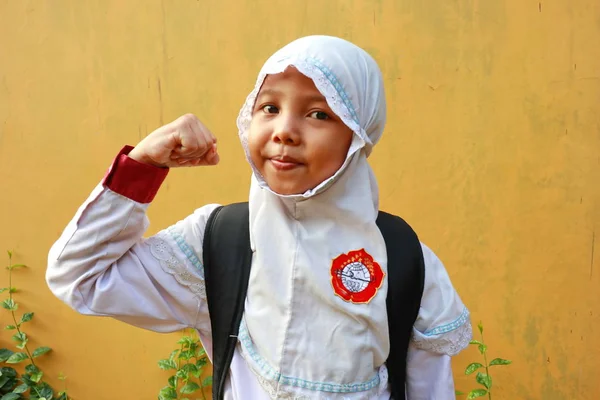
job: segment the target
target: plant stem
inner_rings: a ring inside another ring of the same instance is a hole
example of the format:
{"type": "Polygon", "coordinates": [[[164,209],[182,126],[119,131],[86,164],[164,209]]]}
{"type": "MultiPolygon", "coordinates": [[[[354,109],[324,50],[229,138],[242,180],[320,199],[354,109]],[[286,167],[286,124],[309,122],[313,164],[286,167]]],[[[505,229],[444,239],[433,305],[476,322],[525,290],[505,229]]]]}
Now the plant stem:
{"type": "MultiPolygon", "coordinates": [[[[178,373],[181,367],[181,359],[179,356],[183,350],[183,344],[181,344],[179,351],[177,365],[177,371],[178,373]]],[[[177,393],[177,390],[179,385],[179,379],[176,373],[175,378],[175,389],[177,393]]],[[[177,394],[177,398],[179,398],[179,395],[177,394]]]]}
{"type": "MultiPolygon", "coordinates": [[[[13,301],[12,290],[12,268],[10,268],[12,265],[12,257],[13,256],[9,255],[9,286],[8,290],[9,294],[9,298],[12,302],[13,301]]],[[[11,310],[12,317],[15,324],[15,326],[19,335],[22,335],[19,324],[17,322],[16,315],[14,310],[11,310]]],[[[27,345],[25,345],[24,348],[32,364],[32,365],[36,366],[33,358],[29,350],[27,345]]]]}
{"type": "MultiPolygon", "coordinates": [[[[484,359],[486,374],[489,378],[490,377],[489,372],[489,366],[487,360],[487,349],[483,354],[484,359]]],[[[489,400],[492,400],[491,390],[491,386],[487,391],[489,400]]],[[[481,341],[485,346],[484,336],[482,331],[481,334],[481,341]]]]}
{"type": "MultiPolygon", "coordinates": [[[[206,400],[206,398],[204,392],[204,387],[202,383],[202,381],[201,374],[199,378],[198,377],[198,382],[200,386],[202,395],[202,399],[205,400],[206,400]]],[[[195,355],[194,354],[195,365],[198,365],[198,357],[195,355]]]]}

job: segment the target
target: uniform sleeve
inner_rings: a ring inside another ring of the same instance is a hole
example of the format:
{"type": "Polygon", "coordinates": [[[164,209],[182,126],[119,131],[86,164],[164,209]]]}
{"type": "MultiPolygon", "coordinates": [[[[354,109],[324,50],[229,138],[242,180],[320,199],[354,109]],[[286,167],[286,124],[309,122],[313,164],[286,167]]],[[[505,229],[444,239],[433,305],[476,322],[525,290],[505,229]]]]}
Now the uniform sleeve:
{"type": "Polygon", "coordinates": [[[425,284],[420,310],[414,325],[412,339],[409,347],[407,361],[407,392],[409,400],[455,399],[454,386],[451,367],[451,357],[467,347],[472,337],[472,331],[469,312],[462,302],[452,284],[445,268],[437,256],[427,246],[422,245],[425,264],[425,284]]]}
{"type": "Polygon", "coordinates": [[[169,170],[141,164],[126,156],[132,147],[125,147],[116,158],[102,183],[98,185],[80,208],[49,252],[46,279],[51,290],[58,298],[77,311],[85,315],[108,316],[139,327],[160,332],[168,332],[190,327],[198,329],[206,336],[210,329],[205,293],[202,259],[202,241],[206,220],[217,204],[202,207],[185,219],[147,239],[142,237],[149,224],[146,211],[169,170]]]}

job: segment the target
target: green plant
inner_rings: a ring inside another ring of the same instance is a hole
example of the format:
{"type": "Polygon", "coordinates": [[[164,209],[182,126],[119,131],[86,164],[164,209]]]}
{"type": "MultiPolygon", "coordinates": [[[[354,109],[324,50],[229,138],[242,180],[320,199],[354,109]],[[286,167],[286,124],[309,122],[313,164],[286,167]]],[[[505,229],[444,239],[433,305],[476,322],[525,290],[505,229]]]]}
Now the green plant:
{"type": "MultiPolygon", "coordinates": [[[[470,375],[482,368],[485,368],[485,373],[481,372],[477,372],[475,379],[483,388],[474,389],[468,393],[467,400],[478,398],[487,395],[490,400],[492,399],[492,378],[489,372],[490,367],[495,366],[510,365],[512,361],[500,358],[494,358],[488,365],[487,356],[488,347],[485,343],[483,334],[484,330],[482,322],[479,322],[478,329],[482,340],[472,340],[470,344],[478,347],[479,352],[483,357],[484,365],[478,362],[474,362],[466,366],[465,375],[470,375]]],[[[457,391],[456,395],[464,395],[464,393],[457,391]]]]}
{"type": "Polygon", "coordinates": [[[29,339],[22,326],[33,319],[34,313],[28,312],[18,316],[17,312],[19,305],[15,301],[13,295],[18,291],[12,284],[12,273],[17,269],[26,267],[22,264],[12,264],[12,254],[9,250],[8,255],[9,264],[6,268],[9,276],[9,287],[0,288],[0,294],[8,291],[8,298],[1,303],[2,307],[10,312],[12,319],[12,324],[6,326],[5,330],[17,332],[11,337],[16,343],[16,348],[20,351],[14,352],[6,348],[0,349],[0,362],[3,366],[0,370],[0,400],[69,400],[66,389],[55,394],[51,386],[42,379],[44,374],[36,364],[35,359],[51,351],[50,347],[41,346],[31,351],[28,345],[29,339]],[[11,365],[20,364],[29,360],[29,364],[24,367],[24,372],[20,375],[11,365]]]}
{"type": "Polygon", "coordinates": [[[205,368],[209,362],[205,351],[201,344],[196,332],[192,330],[188,330],[178,342],[179,348],[170,353],[169,359],[163,359],[158,362],[159,367],[164,370],[175,370],[174,375],[168,378],[168,385],[159,391],[158,400],[174,400],[176,399],[189,400],[187,396],[193,394],[199,390],[203,400],[207,400],[204,394],[204,388],[212,385],[212,376],[208,376],[202,380],[202,376],[205,368]]]}

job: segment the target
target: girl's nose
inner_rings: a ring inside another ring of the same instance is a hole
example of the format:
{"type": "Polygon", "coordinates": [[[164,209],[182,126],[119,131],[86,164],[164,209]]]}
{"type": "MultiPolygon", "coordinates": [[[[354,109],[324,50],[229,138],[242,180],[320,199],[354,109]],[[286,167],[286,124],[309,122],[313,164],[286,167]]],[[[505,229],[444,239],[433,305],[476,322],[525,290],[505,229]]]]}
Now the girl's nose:
{"type": "Polygon", "coordinates": [[[298,145],[300,141],[299,123],[291,116],[279,115],[272,134],[272,139],[275,143],[289,145],[298,145]]]}

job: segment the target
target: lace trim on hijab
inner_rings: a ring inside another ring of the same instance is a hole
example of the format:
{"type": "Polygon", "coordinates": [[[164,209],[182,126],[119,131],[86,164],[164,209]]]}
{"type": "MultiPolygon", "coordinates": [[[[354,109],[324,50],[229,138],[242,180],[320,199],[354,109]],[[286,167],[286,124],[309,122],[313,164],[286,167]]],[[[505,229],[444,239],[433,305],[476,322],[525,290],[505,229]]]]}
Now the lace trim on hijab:
{"type": "Polygon", "coordinates": [[[206,299],[206,292],[203,267],[198,258],[179,234],[172,227],[164,231],[160,232],[154,236],[148,238],[146,242],[149,246],[152,256],[158,260],[163,270],[171,275],[182,285],[189,288],[194,295],[202,299],[206,299]],[[194,271],[176,256],[170,243],[171,240],[174,241],[190,263],[194,266],[194,271]]]}
{"type": "Polygon", "coordinates": [[[413,328],[413,333],[412,340],[417,348],[439,354],[445,354],[450,356],[454,356],[468,346],[472,338],[472,327],[470,321],[468,309],[464,308],[462,313],[456,320],[449,324],[444,325],[422,333],[413,328]]]}
{"type": "Polygon", "coordinates": [[[307,400],[316,398],[324,400],[343,399],[341,400],[377,399],[387,388],[388,372],[383,365],[373,378],[366,382],[353,384],[341,384],[311,381],[283,375],[275,370],[256,350],[250,336],[244,321],[242,320],[238,337],[242,355],[250,369],[255,375],[261,386],[269,395],[271,399],[307,400]],[[345,397],[323,397],[323,393],[346,395],[345,397]],[[317,393],[306,394],[296,393],[303,390],[307,390],[317,393]]]}
{"type": "MultiPolygon", "coordinates": [[[[325,190],[333,184],[337,178],[345,169],[349,163],[353,154],[372,142],[364,130],[359,124],[358,117],[349,97],[336,77],[327,67],[313,57],[301,60],[291,60],[287,62],[278,64],[276,69],[261,72],[253,90],[247,97],[238,117],[237,121],[241,141],[247,158],[260,182],[264,187],[264,179],[253,164],[249,153],[248,142],[248,133],[252,118],[252,113],[256,98],[267,75],[280,73],[290,66],[294,66],[304,75],[312,79],[316,87],[325,98],[330,108],[355,134],[359,140],[353,140],[345,162],[335,175],[323,182],[315,188],[306,192],[302,197],[308,197],[325,190]]],[[[294,195],[285,197],[298,197],[294,195]]]]}

